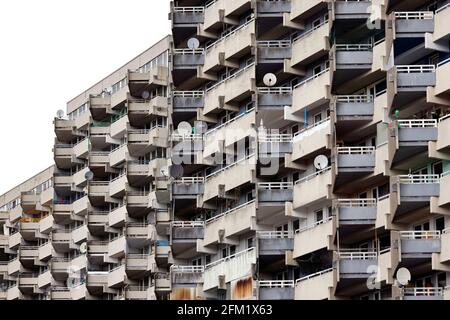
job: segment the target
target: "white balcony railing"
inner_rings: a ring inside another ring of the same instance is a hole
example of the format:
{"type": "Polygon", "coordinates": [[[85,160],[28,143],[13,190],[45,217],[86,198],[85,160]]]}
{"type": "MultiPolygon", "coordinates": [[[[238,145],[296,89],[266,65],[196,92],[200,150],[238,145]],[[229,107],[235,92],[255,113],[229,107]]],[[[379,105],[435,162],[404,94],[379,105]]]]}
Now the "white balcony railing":
{"type": "Polygon", "coordinates": [[[267,190],[276,190],[293,189],[294,184],[291,182],[260,182],[262,183],[258,183],[258,189],[267,190]]]}
{"type": "Polygon", "coordinates": [[[398,120],[397,123],[398,121],[399,128],[436,128],[438,123],[438,120],[434,119],[418,119],[416,120],[398,120]]]}
{"type": "Polygon", "coordinates": [[[338,252],[339,259],[352,260],[372,260],[377,259],[377,252],[375,251],[359,251],[359,249],[355,250],[351,250],[347,249],[338,252]]]}
{"type": "Polygon", "coordinates": [[[294,134],[294,140],[308,134],[310,132],[316,129],[317,129],[323,125],[325,126],[326,123],[330,121],[330,117],[327,117],[327,118],[320,121],[314,123],[306,127],[294,134]]]}
{"type": "Polygon", "coordinates": [[[246,157],[231,164],[225,167],[210,174],[205,177],[206,182],[207,181],[213,177],[218,175],[240,164],[245,162],[254,156],[254,154],[251,154],[246,157]]]}
{"type": "Polygon", "coordinates": [[[285,94],[291,94],[292,92],[292,87],[258,87],[257,90],[259,94],[276,94],[280,95],[285,94]]]}
{"type": "Polygon", "coordinates": [[[293,136],[290,134],[264,134],[262,133],[258,135],[258,139],[260,143],[291,143],[292,141],[293,136]]]}
{"type": "Polygon", "coordinates": [[[300,278],[295,281],[296,283],[297,284],[303,281],[311,279],[333,271],[335,269],[333,268],[328,268],[330,269],[323,270],[300,278]]]}
{"type": "Polygon", "coordinates": [[[255,200],[253,200],[248,202],[231,209],[227,211],[217,215],[207,220],[206,219],[206,224],[209,224],[219,219],[232,213],[249,205],[255,202],[255,200]]]}
{"type": "Polygon", "coordinates": [[[435,65],[397,65],[396,68],[398,73],[431,73],[435,72],[435,65]]]}
{"type": "Polygon", "coordinates": [[[369,207],[373,207],[377,206],[377,199],[371,198],[367,198],[369,199],[338,199],[337,202],[337,207],[352,208],[369,207]]]}
{"type": "Polygon", "coordinates": [[[443,294],[443,288],[441,287],[417,287],[413,288],[403,288],[402,292],[404,297],[405,296],[442,296],[443,294]]]}
{"type": "Polygon", "coordinates": [[[440,182],[440,175],[436,174],[432,174],[430,175],[401,175],[399,176],[399,180],[401,184],[435,184],[440,182]]]}
{"type": "Polygon", "coordinates": [[[181,266],[173,265],[170,267],[170,271],[173,273],[203,273],[205,269],[205,267],[203,266],[181,266]]]}
{"type": "Polygon", "coordinates": [[[214,47],[219,43],[229,38],[232,38],[236,33],[252,23],[253,21],[254,23],[255,19],[252,19],[234,29],[231,30],[227,32],[223,33],[223,36],[214,42],[206,46],[206,51],[207,51],[214,47]]]}
{"type": "Polygon", "coordinates": [[[206,10],[204,9],[206,8],[198,6],[196,7],[175,7],[173,8],[173,12],[178,13],[202,13],[206,10]]]}
{"type": "Polygon", "coordinates": [[[433,231],[430,230],[426,231],[400,231],[400,238],[405,240],[422,239],[440,239],[441,237],[441,232],[437,230],[433,231]]]}
{"type": "Polygon", "coordinates": [[[295,284],[294,280],[268,280],[260,280],[258,283],[259,287],[262,288],[294,288],[295,284]]]}
{"type": "Polygon", "coordinates": [[[290,48],[291,46],[291,41],[289,40],[273,40],[271,41],[257,41],[257,43],[258,47],[269,48],[290,48]]]}
{"type": "Polygon", "coordinates": [[[332,167],[330,166],[322,170],[316,172],[307,176],[302,178],[295,182],[295,185],[299,184],[304,183],[313,179],[318,176],[331,170],[332,167]]]}
{"type": "Polygon", "coordinates": [[[396,19],[409,20],[416,20],[433,19],[435,14],[431,11],[408,11],[406,12],[395,12],[395,17],[396,19]]]}
{"type": "Polygon", "coordinates": [[[173,221],[171,224],[173,228],[202,228],[205,226],[205,222],[203,221],[173,221]]]}
{"type": "Polygon", "coordinates": [[[256,236],[257,234],[257,238],[262,239],[292,239],[294,235],[295,234],[291,231],[257,231],[256,236]]]}
{"type": "Polygon", "coordinates": [[[294,86],[294,90],[295,89],[307,83],[312,81],[317,78],[326,73],[331,69],[327,68],[318,73],[302,81],[296,85],[294,86]]]}
{"type": "Polygon", "coordinates": [[[370,44],[336,44],[335,47],[336,47],[336,51],[372,51],[373,46],[370,44]]]}
{"type": "Polygon", "coordinates": [[[205,52],[206,51],[202,48],[193,49],[187,48],[183,48],[181,49],[174,49],[173,52],[174,54],[179,55],[203,55],[205,52]]]}
{"type": "Polygon", "coordinates": [[[375,153],[375,147],[338,147],[337,150],[338,154],[353,155],[373,154],[375,153]]]}
{"type": "Polygon", "coordinates": [[[319,28],[327,24],[328,22],[328,20],[326,19],[318,25],[306,31],[292,39],[292,43],[296,42],[301,39],[309,35],[319,28]]]}
{"type": "Polygon", "coordinates": [[[172,95],[173,95],[173,97],[193,98],[200,98],[204,96],[204,91],[174,91],[172,95]]]}
{"type": "Polygon", "coordinates": [[[197,184],[204,183],[205,179],[204,177],[181,177],[183,178],[175,179],[174,182],[176,184],[197,184]]]}
{"type": "Polygon", "coordinates": [[[314,222],[314,223],[299,229],[294,232],[297,234],[298,234],[314,228],[318,226],[326,223],[332,220],[333,218],[333,216],[329,216],[329,217],[323,219],[319,221],[314,222]]]}
{"type": "Polygon", "coordinates": [[[373,96],[371,95],[338,95],[340,96],[336,96],[336,102],[341,103],[369,103],[373,102],[373,96]]]}

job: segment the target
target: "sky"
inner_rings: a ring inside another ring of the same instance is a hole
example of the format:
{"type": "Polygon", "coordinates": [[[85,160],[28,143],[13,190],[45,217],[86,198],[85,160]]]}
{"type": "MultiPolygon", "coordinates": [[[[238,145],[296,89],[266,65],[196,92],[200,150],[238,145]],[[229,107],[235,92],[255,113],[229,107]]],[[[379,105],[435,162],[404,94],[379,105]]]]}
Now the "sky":
{"type": "Polygon", "coordinates": [[[16,0],[12,1],[0,1],[0,177],[0,195],[53,164],[52,148],[54,141],[53,120],[58,110],[66,110],[66,103],[89,87],[108,75],[170,33],[170,21],[168,20],[169,0],[16,0]]]}

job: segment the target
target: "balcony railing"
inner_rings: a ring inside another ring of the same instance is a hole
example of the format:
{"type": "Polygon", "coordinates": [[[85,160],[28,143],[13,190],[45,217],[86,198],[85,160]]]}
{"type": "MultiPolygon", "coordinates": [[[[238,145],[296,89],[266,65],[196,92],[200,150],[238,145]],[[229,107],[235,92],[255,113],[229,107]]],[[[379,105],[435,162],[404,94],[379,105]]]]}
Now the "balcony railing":
{"type": "Polygon", "coordinates": [[[263,183],[258,183],[258,189],[269,190],[276,190],[293,189],[294,184],[291,182],[261,182],[263,183]]]}
{"type": "Polygon", "coordinates": [[[377,255],[378,256],[376,251],[359,251],[359,249],[355,250],[350,250],[346,249],[338,252],[339,259],[352,260],[372,260],[377,259],[377,255]]]}
{"type": "Polygon", "coordinates": [[[226,39],[233,37],[237,32],[249,25],[256,20],[254,19],[252,19],[250,20],[236,28],[224,33],[222,37],[207,46],[206,47],[206,51],[208,51],[219,43],[225,40],[226,39]]]}
{"type": "Polygon", "coordinates": [[[175,179],[174,182],[176,184],[195,184],[204,183],[205,179],[204,177],[181,177],[183,178],[175,179]]]}
{"type": "Polygon", "coordinates": [[[186,48],[182,48],[184,49],[174,49],[173,53],[177,55],[203,55],[205,52],[206,51],[202,48],[192,49],[186,48]]]}
{"type": "Polygon", "coordinates": [[[205,269],[205,267],[203,266],[181,266],[173,265],[170,267],[170,271],[173,273],[203,273],[205,269]]]}
{"type": "Polygon", "coordinates": [[[308,30],[304,32],[296,37],[292,39],[292,43],[296,42],[301,39],[307,36],[319,28],[328,23],[328,20],[324,20],[323,22],[316,26],[311,29],[308,30]]]}
{"type": "Polygon", "coordinates": [[[213,217],[207,220],[206,219],[206,224],[209,224],[221,218],[234,212],[251,204],[255,202],[255,200],[253,200],[238,206],[220,214],[213,217]]]}
{"type": "Polygon", "coordinates": [[[440,239],[441,237],[441,232],[437,230],[433,231],[401,231],[400,234],[400,239],[406,240],[423,239],[440,239]]]}
{"type": "Polygon", "coordinates": [[[294,90],[295,89],[309,82],[310,82],[324,74],[330,71],[330,70],[331,69],[327,68],[318,73],[302,81],[296,85],[294,86],[294,90]]]}
{"type": "Polygon", "coordinates": [[[328,217],[319,221],[317,221],[312,224],[305,227],[299,229],[294,232],[297,234],[298,234],[314,228],[318,226],[326,223],[332,220],[333,218],[333,216],[329,216],[331,217],[328,217]]]}
{"type": "Polygon", "coordinates": [[[402,292],[404,297],[405,296],[442,296],[443,294],[443,288],[441,287],[417,287],[413,288],[403,288],[402,292]]]}
{"type": "Polygon", "coordinates": [[[291,94],[292,92],[292,88],[290,87],[260,87],[258,88],[257,89],[258,93],[263,94],[277,94],[281,95],[286,94],[291,94]]]}
{"type": "Polygon", "coordinates": [[[290,48],[291,46],[291,41],[289,40],[279,40],[273,41],[273,40],[271,41],[257,41],[257,43],[258,47],[267,48],[290,48]]]}
{"type": "Polygon", "coordinates": [[[398,73],[431,73],[435,72],[435,65],[397,65],[396,68],[398,73]]]}
{"type": "Polygon", "coordinates": [[[295,185],[299,184],[304,183],[311,180],[320,175],[331,170],[332,167],[330,166],[322,170],[316,172],[307,176],[302,178],[295,182],[295,185]]]}
{"type": "Polygon", "coordinates": [[[173,10],[173,12],[180,13],[202,13],[206,10],[205,9],[204,7],[174,7],[173,10]]]}
{"type": "Polygon", "coordinates": [[[332,118],[328,117],[327,118],[320,121],[314,123],[304,128],[298,132],[294,134],[294,141],[297,137],[301,137],[304,133],[305,134],[311,130],[312,130],[328,122],[332,118]]]}
{"type": "Polygon", "coordinates": [[[371,44],[336,44],[335,47],[336,47],[336,51],[372,51],[372,47],[373,48],[371,44]]]}
{"type": "Polygon", "coordinates": [[[303,281],[311,279],[333,271],[334,269],[335,268],[331,268],[311,274],[307,276],[302,277],[296,280],[295,283],[297,284],[303,281]]]}
{"type": "Polygon", "coordinates": [[[370,103],[374,101],[372,95],[338,95],[340,96],[336,96],[336,102],[341,103],[370,103]]]}
{"type": "Polygon", "coordinates": [[[221,169],[210,174],[205,177],[205,181],[207,181],[213,177],[218,175],[240,164],[241,163],[246,161],[253,157],[256,154],[251,154],[242,159],[235,162],[221,169]]]}
{"type": "Polygon", "coordinates": [[[372,154],[374,154],[376,149],[374,148],[376,147],[338,147],[337,150],[338,154],[353,155],[372,154]]]}
{"type": "Polygon", "coordinates": [[[292,141],[293,136],[290,134],[259,134],[258,137],[259,142],[262,143],[291,143],[292,141]]]}
{"type": "Polygon", "coordinates": [[[258,231],[257,234],[257,238],[262,239],[289,239],[293,238],[294,234],[292,231],[258,231]]]}
{"type": "Polygon", "coordinates": [[[172,93],[173,97],[194,98],[200,98],[204,96],[204,91],[175,91],[172,93]]]}
{"type": "Polygon", "coordinates": [[[264,280],[260,280],[258,283],[259,287],[262,288],[293,288],[295,287],[295,283],[294,280],[268,280],[270,281],[264,280]]]}
{"type": "Polygon", "coordinates": [[[431,11],[425,11],[419,12],[415,11],[412,11],[408,12],[395,12],[395,18],[397,19],[410,20],[415,20],[420,19],[418,20],[429,19],[433,19],[434,17],[434,13],[431,11]]]}
{"type": "Polygon", "coordinates": [[[227,77],[220,81],[215,83],[206,89],[206,92],[209,92],[213,90],[222,84],[228,81],[229,80],[234,78],[241,74],[247,70],[255,66],[255,63],[253,62],[244,67],[245,68],[240,69],[227,77]]]}
{"type": "Polygon", "coordinates": [[[352,208],[369,207],[373,207],[377,206],[377,199],[338,199],[337,202],[337,206],[339,207],[352,208]]]}
{"type": "Polygon", "coordinates": [[[399,176],[399,182],[402,184],[436,184],[440,182],[440,175],[436,174],[437,175],[434,174],[430,175],[403,175],[399,176]]]}
{"type": "Polygon", "coordinates": [[[399,128],[436,128],[438,123],[438,120],[434,119],[421,119],[417,120],[397,120],[399,128]]]}
{"type": "Polygon", "coordinates": [[[173,228],[201,228],[205,226],[205,222],[203,221],[173,221],[171,224],[173,228]]]}

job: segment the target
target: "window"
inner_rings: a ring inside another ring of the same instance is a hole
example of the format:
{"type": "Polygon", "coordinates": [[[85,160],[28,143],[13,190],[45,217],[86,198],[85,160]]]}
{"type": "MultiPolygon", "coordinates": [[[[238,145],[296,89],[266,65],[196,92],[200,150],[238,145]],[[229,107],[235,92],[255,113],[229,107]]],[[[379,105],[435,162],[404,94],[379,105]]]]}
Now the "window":
{"type": "Polygon", "coordinates": [[[207,265],[211,263],[211,255],[206,255],[205,258],[205,265],[207,265]]]}
{"type": "Polygon", "coordinates": [[[253,192],[249,192],[248,194],[247,192],[246,198],[247,202],[249,202],[253,200],[254,199],[253,194],[253,192]]]}
{"type": "Polygon", "coordinates": [[[252,237],[253,238],[248,238],[247,241],[247,249],[253,248],[255,246],[254,243],[254,238],[252,237]]]}
{"type": "Polygon", "coordinates": [[[296,124],[292,126],[292,131],[291,129],[292,135],[295,135],[299,130],[299,126],[300,125],[296,124]]]}
{"type": "Polygon", "coordinates": [[[319,25],[320,27],[321,22],[321,18],[319,18],[315,20],[312,22],[312,29],[317,28],[319,25]]]}
{"type": "Polygon", "coordinates": [[[324,220],[324,216],[322,208],[321,210],[316,211],[315,214],[315,220],[318,224],[318,222],[322,222],[324,220]]]}
{"type": "Polygon", "coordinates": [[[226,258],[227,256],[227,248],[223,248],[222,251],[222,258],[226,258]]]}
{"type": "Polygon", "coordinates": [[[319,74],[322,70],[322,65],[319,65],[313,68],[313,75],[315,75],[319,74]]]}
{"type": "Polygon", "coordinates": [[[433,174],[437,175],[441,175],[443,172],[443,164],[440,160],[439,162],[434,163],[432,167],[433,173],[433,174]]]}
{"type": "Polygon", "coordinates": [[[445,228],[445,219],[444,217],[440,217],[435,220],[435,227],[436,227],[435,229],[442,232],[445,228]]]}
{"type": "Polygon", "coordinates": [[[234,245],[230,246],[229,251],[229,255],[232,256],[236,254],[236,247],[237,246],[234,245]]]}
{"type": "Polygon", "coordinates": [[[316,113],[318,114],[314,115],[314,124],[316,124],[322,121],[322,113],[316,113]]]}

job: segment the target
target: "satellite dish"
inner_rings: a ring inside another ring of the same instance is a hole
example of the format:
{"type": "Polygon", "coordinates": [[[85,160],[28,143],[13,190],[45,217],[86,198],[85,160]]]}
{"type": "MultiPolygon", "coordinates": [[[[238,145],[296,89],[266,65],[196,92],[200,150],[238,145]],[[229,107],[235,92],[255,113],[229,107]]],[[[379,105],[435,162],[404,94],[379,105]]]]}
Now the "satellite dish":
{"type": "Polygon", "coordinates": [[[196,38],[190,38],[187,42],[188,48],[194,50],[199,48],[200,44],[199,40],[196,38]]]}
{"type": "Polygon", "coordinates": [[[88,170],[85,174],[85,179],[88,181],[92,181],[94,178],[94,174],[93,172],[89,170],[89,172],[88,170]]]}
{"type": "Polygon", "coordinates": [[[150,92],[148,91],[144,91],[141,96],[143,96],[141,97],[145,100],[148,100],[150,97],[150,92]]]}
{"type": "Polygon", "coordinates": [[[396,277],[397,281],[402,285],[405,286],[408,284],[411,279],[411,275],[410,271],[406,268],[403,267],[397,270],[396,277]]]}
{"type": "Polygon", "coordinates": [[[195,126],[198,133],[202,134],[206,132],[208,130],[208,126],[206,122],[202,121],[197,121],[199,122],[196,122],[195,126]]]}
{"type": "Polygon", "coordinates": [[[192,127],[190,123],[188,122],[181,122],[178,126],[177,130],[180,135],[190,135],[192,132],[192,127]]]}
{"type": "Polygon", "coordinates": [[[57,111],[57,116],[60,120],[61,119],[65,116],[65,112],[64,111],[60,109],[60,110],[57,111]]]}
{"type": "Polygon", "coordinates": [[[273,87],[277,82],[277,78],[275,74],[271,73],[267,73],[263,78],[263,81],[265,85],[269,87],[273,87]]]}
{"type": "Polygon", "coordinates": [[[181,165],[172,165],[171,167],[170,165],[169,172],[170,176],[174,178],[181,178],[183,176],[184,170],[183,166],[181,165]]]}
{"type": "Polygon", "coordinates": [[[79,249],[82,254],[86,253],[87,251],[87,244],[88,243],[84,242],[80,245],[80,249],[79,249]]]}
{"type": "Polygon", "coordinates": [[[328,162],[329,164],[328,158],[324,155],[320,155],[315,158],[314,163],[315,168],[319,170],[322,170],[328,167],[328,162]]]}

